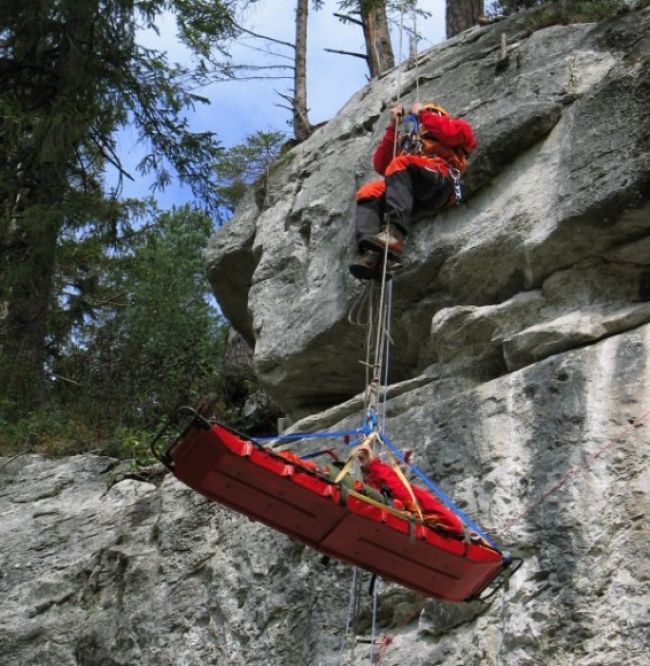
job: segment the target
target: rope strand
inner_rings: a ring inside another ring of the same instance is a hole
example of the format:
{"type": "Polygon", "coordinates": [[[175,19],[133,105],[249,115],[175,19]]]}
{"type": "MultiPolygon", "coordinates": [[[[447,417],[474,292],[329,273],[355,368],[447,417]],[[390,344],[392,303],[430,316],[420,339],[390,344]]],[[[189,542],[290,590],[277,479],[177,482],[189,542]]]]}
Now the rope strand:
{"type": "Polygon", "coordinates": [[[378,591],[380,583],[379,578],[376,578],[373,585],[372,604],[372,615],[371,632],[370,655],[370,664],[375,664],[375,650],[374,652],[376,638],[376,634],[378,598],[378,591]]]}
{"type": "Polygon", "coordinates": [[[417,29],[417,8],[414,2],[413,9],[413,25],[414,55],[415,66],[416,88],[416,103],[420,103],[419,66],[419,60],[418,45],[419,37],[417,29]]]}
{"type": "MultiPolygon", "coordinates": [[[[400,8],[399,42],[398,53],[398,62],[397,79],[396,83],[397,89],[395,96],[395,104],[397,107],[400,103],[402,94],[402,75],[403,51],[404,16],[405,14],[405,0],[402,0],[400,8]]],[[[393,145],[393,158],[397,155],[399,131],[400,119],[395,117],[395,135],[393,145]]]]}

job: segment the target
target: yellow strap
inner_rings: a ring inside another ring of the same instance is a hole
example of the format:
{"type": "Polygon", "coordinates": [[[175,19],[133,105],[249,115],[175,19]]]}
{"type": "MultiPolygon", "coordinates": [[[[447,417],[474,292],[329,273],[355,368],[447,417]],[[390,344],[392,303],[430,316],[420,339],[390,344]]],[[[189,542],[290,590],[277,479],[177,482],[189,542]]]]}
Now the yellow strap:
{"type": "MultiPolygon", "coordinates": [[[[405,476],[395,458],[389,453],[391,465],[396,474],[407,490],[417,514],[419,520],[422,524],[431,523],[435,523],[439,524],[439,521],[433,519],[433,515],[424,515],[412,489],[412,485],[405,476]]],[[[377,438],[377,433],[372,433],[364,439],[362,443],[355,447],[345,465],[339,472],[333,482],[337,484],[348,474],[354,461],[363,450],[371,450],[372,444],[377,438]]],[[[373,499],[367,496],[350,489],[346,494],[351,495],[367,503],[382,509],[388,510],[395,515],[408,519],[414,512],[407,510],[402,511],[391,506],[373,499]]]]}
{"type": "Polygon", "coordinates": [[[337,485],[348,473],[355,459],[361,451],[367,451],[371,448],[372,443],[377,437],[377,433],[372,433],[363,440],[363,442],[354,448],[348,460],[344,466],[339,472],[334,481],[337,485]]]}
{"type": "MultiPolygon", "coordinates": [[[[408,510],[401,510],[360,493],[351,489],[347,491],[347,496],[352,496],[361,501],[386,511],[400,518],[410,521],[414,520],[413,512],[408,510]]],[[[425,514],[424,519],[420,524],[433,526],[448,533],[449,531],[442,527],[440,522],[435,519],[433,514],[425,514]]]]}
{"type": "Polygon", "coordinates": [[[412,517],[412,512],[405,510],[400,510],[353,490],[349,490],[348,495],[354,497],[359,500],[376,507],[389,512],[401,518],[408,520],[412,517]]]}
{"type": "MultiPolygon", "coordinates": [[[[372,442],[378,438],[377,433],[373,432],[365,438],[361,444],[354,448],[348,460],[344,466],[339,472],[334,481],[337,485],[348,473],[354,461],[361,451],[367,450],[371,450],[372,442]]],[[[396,474],[407,490],[420,521],[424,523],[424,517],[419,504],[414,494],[410,483],[403,473],[394,457],[389,454],[391,465],[396,474]]]]}
{"type": "Polygon", "coordinates": [[[391,465],[393,469],[402,483],[403,483],[407,490],[415,508],[420,521],[424,522],[423,514],[419,504],[415,496],[411,485],[403,473],[397,462],[393,456],[389,454],[391,465]]]}

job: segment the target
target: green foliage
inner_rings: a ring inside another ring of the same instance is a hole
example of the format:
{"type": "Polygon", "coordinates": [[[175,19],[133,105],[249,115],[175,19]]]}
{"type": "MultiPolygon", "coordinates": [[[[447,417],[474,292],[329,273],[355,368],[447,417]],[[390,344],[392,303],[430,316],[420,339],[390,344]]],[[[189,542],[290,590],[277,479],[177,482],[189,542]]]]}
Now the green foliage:
{"type": "Polygon", "coordinates": [[[496,14],[501,13],[506,15],[523,9],[527,9],[536,6],[544,5],[549,0],[497,0],[486,3],[486,11],[491,14],[496,14]]]}
{"type": "Polygon", "coordinates": [[[112,193],[106,193],[103,178],[109,165],[123,177],[133,177],[125,172],[116,151],[116,131],[127,125],[133,127],[146,151],[137,171],[151,174],[158,189],[170,183],[172,171],[191,187],[202,206],[218,214],[222,204],[212,182],[214,161],[221,155],[222,147],[212,132],[192,132],[186,112],[205,100],[191,91],[208,80],[209,72],[202,60],[193,68],[171,64],[163,52],[139,46],[136,37],[139,29],[153,28],[158,17],[170,11],[176,15],[182,39],[200,59],[213,50],[224,56],[223,42],[234,34],[232,13],[245,0],[40,0],[36,2],[5,0],[0,15],[0,119],[0,247],[0,296],[8,308],[0,332],[0,402],[9,401],[10,408],[32,410],[41,398],[43,367],[52,361],[51,337],[61,338],[59,303],[68,297],[57,290],[57,253],[63,236],[82,236],[86,245],[92,229],[103,242],[122,213],[112,193]]]}
{"type": "Polygon", "coordinates": [[[189,89],[205,79],[204,71],[170,64],[164,53],[139,46],[135,39],[137,28],[154,26],[155,19],[170,9],[176,13],[181,37],[198,55],[216,47],[223,51],[222,42],[233,35],[231,14],[237,2],[166,0],[45,0],[36,4],[13,0],[8,2],[2,18],[3,47],[0,105],[3,111],[2,142],[9,150],[5,175],[16,179],[13,190],[46,164],[56,168],[65,181],[78,186],[109,162],[122,169],[115,151],[114,131],[128,122],[136,126],[140,139],[151,149],[139,166],[142,171],[155,173],[158,185],[165,185],[169,178],[168,163],[207,202],[216,205],[208,186],[211,162],[220,148],[212,134],[191,132],[183,112],[204,100],[189,89]]]}
{"type": "Polygon", "coordinates": [[[537,12],[531,15],[529,20],[531,29],[535,30],[540,29],[549,25],[588,22],[595,22],[616,14],[627,7],[625,0],[576,0],[572,2],[562,2],[562,0],[555,0],[548,2],[537,12]]]}
{"type": "Polygon", "coordinates": [[[40,406],[16,417],[6,410],[4,421],[0,421],[0,444],[4,453],[19,450],[40,450],[58,454],[103,447],[110,454],[147,460],[149,435],[178,404],[195,404],[204,393],[220,393],[225,324],[215,306],[200,256],[214,227],[207,214],[186,207],[167,213],[135,209],[141,216],[121,223],[109,248],[93,233],[65,236],[60,253],[69,272],[56,278],[66,287],[50,342],[54,351],[48,372],[52,380],[40,406]],[[77,271],[70,269],[77,261],[77,271]]]}
{"type": "MultiPolygon", "coordinates": [[[[402,19],[409,22],[414,10],[419,18],[427,18],[431,16],[430,12],[420,7],[420,0],[338,0],[338,6],[340,10],[354,14],[360,15],[364,12],[369,12],[376,8],[384,6],[388,15],[393,19],[394,23],[398,25],[403,22],[402,19]]],[[[348,22],[344,17],[341,22],[348,22]]],[[[407,26],[406,30],[411,30],[407,26]]]]}
{"type": "Polygon", "coordinates": [[[186,208],[159,215],[155,220],[131,232],[115,250],[103,273],[96,277],[105,296],[104,307],[85,317],[72,330],[67,352],[55,366],[56,374],[71,379],[83,387],[83,400],[99,421],[131,426],[142,424],[144,414],[149,422],[169,413],[178,402],[194,402],[202,392],[219,388],[218,361],[222,356],[224,324],[215,308],[200,255],[212,231],[212,224],[206,214],[186,208]]]}
{"type": "Polygon", "coordinates": [[[191,91],[215,77],[215,54],[229,66],[225,43],[237,33],[233,18],[235,10],[249,3],[245,0],[38,0],[4,0],[0,20],[0,146],[0,305],[0,445],[5,450],[45,450],[56,454],[103,446],[122,455],[140,454],[144,435],[180,402],[192,403],[205,392],[220,393],[224,324],[214,306],[200,256],[213,227],[208,215],[186,208],[162,215],[144,203],[118,201],[119,190],[108,193],[103,179],[108,168],[129,179],[116,152],[116,131],[129,124],[147,151],[137,171],[153,175],[158,188],[170,183],[172,171],[192,187],[202,207],[219,216],[237,200],[237,190],[263,181],[284,137],[278,133],[260,133],[227,154],[233,160],[222,190],[214,186],[215,167],[225,169],[224,150],[212,132],[192,132],[186,112],[205,100],[191,91]],[[135,38],[141,29],[156,29],[156,21],[167,12],[175,14],[181,37],[197,57],[192,68],[173,65],[162,51],[141,47],[135,38]]]}
{"type": "Polygon", "coordinates": [[[624,0],[503,0],[496,2],[491,2],[486,7],[488,14],[497,14],[501,13],[507,15],[520,10],[541,7],[540,11],[530,15],[531,29],[538,29],[545,26],[561,23],[594,22],[615,14],[620,11],[629,7],[629,3],[624,0]]]}
{"type": "Polygon", "coordinates": [[[360,13],[362,8],[367,11],[380,7],[385,6],[388,11],[399,15],[402,11],[406,14],[411,13],[415,9],[420,14],[429,15],[418,7],[420,3],[419,0],[338,0],[338,6],[340,10],[356,13],[360,13]]]}
{"type": "Polygon", "coordinates": [[[120,426],[115,431],[103,448],[103,454],[120,459],[128,459],[133,461],[135,467],[150,464],[155,462],[149,446],[152,436],[152,431],[140,428],[136,428],[120,426]]]}
{"type": "Polygon", "coordinates": [[[235,35],[235,28],[233,17],[238,6],[248,4],[237,0],[172,0],[171,4],[174,8],[178,24],[180,37],[188,47],[205,58],[211,58],[214,51],[227,56],[224,43],[235,35]]]}
{"type": "Polygon", "coordinates": [[[93,448],[96,437],[92,428],[84,420],[72,415],[66,410],[55,404],[47,404],[17,419],[8,418],[0,418],[0,455],[12,455],[29,451],[45,453],[51,455],[65,455],[78,453],[93,448]]]}
{"type": "Polygon", "coordinates": [[[232,212],[247,190],[252,186],[258,186],[265,190],[267,179],[274,162],[277,158],[283,145],[287,141],[287,137],[283,132],[273,131],[261,131],[247,136],[245,142],[227,149],[215,162],[214,167],[218,184],[215,189],[227,209],[232,212]]]}

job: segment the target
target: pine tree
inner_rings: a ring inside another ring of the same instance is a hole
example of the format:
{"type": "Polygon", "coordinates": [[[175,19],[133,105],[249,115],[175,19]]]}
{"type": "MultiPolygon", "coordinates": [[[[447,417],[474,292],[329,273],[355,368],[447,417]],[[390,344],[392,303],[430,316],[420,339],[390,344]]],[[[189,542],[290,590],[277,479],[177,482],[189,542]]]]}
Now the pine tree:
{"type": "MultiPolygon", "coordinates": [[[[225,323],[216,308],[202,260],[202,252],[213,230],[212,221],[207,214],[186,206],[166,213],[148,209],[137,225],[126,225],[110,252],[99,248],[95,257],[100,266],[95,272],[96,284],[92,293],[101,297],[92,309],[78,308],[73,326],[59,345],[60,352],[51,369],[59,379],[56,399],[97,427],[142,427],[168,415],[178,404],[194,404],[203,393],[218,392],[220,381],[220,362],[225,334],[225,323]]],[[[75,309],[74,299],[67,304],[67,311],[75,309]]]]}
{"type": "Polygon", "coordinates": [[[0,160],[0,343],[0,409],[27,409],[38,400],[48,359],[48,324],[59,297],[54,288],[59,240],[64,233],[89,224],[106,229],[115,223],[115,206],[105,205],[101,175],[109,163],[123,177],[128,177],[116,153],[115,130],[131,121],[149,150],[138,169],[154,174],[159,188],[169,183],[171,167],[209,207],[218,209],[218,201],[210,182],[212,161],[221,153],[219,144],[211,133],[192,133],[182,112],[203,100],[189,91],[202,73],[171,65],[162,53],[137,45],[137,29],[152,26],[159,15],[170,8],[176,12],[182,39],[200,56],[220,47],[219,38],[232,35],[232,0],[43,0],[37,3],[4,0],[0,18],[0,144],[2,148],[0,160]]]}
{"type": "Polygon", "coordinates": [[[268,179],[272,165],[277,158],[282,147],[287,142],[287,137],[283,132],[273,131],[260,131],[254,134],[247,136],[244,143],[236,145],[224,151],[215,163],[214,167],[217,180],[216,190],[229,213],[233,213],[237,204],[249,188],[254,187],[261,207],[266,196],[266,190],[268,179]]]}

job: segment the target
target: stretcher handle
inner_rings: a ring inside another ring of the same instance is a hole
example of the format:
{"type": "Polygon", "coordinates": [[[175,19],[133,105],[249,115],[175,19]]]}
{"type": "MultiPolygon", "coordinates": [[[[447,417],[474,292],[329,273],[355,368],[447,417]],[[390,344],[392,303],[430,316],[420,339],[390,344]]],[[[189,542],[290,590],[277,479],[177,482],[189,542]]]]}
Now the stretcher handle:
{"type": "Polygon", "coordinates": [[[523,564],[523,558],[510,556],[504,559],[504,567],[495,579],[480,593],[469,598],[465,601],[477,601],[486,602],[494,596],[498,590],[502,588],[523,564]]]}
{"type": "Polygon", "coordinates": [[[173,412],[162,427],[150,442],[150,449],[154,457],[171,470],[173,464],[171,455],[171,451],[176,444],[183,439],[191,427],[198,427],[202,429],[209,429],[212,427],[209,421],[195,409],[189,406],[181,406],[173,412]],[[162,453],[160,449],[160,445],[168,442],[162,453]]]}

